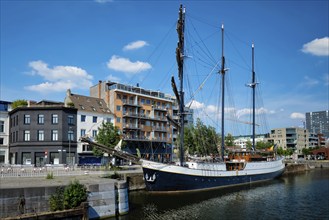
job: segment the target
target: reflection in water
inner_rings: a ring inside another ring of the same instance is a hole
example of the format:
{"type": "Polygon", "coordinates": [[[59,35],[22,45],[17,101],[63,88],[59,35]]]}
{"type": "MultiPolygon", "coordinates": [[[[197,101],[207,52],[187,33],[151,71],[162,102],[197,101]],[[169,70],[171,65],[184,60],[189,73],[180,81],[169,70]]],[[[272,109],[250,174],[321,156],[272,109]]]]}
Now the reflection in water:
{"type": "Polygon", "coordinates": [[[129,196],[130,198],[130,210],[128,215],[119,217],[120,220],[141,219],[151,220],[166,219],[187,219],[191,220],[196,219],[292,219],[329,219],[328,209],[329,205],[329,169],[316,169],[311,171],[287,176],[271,181],[237,187],[223,188],[216,190],[200,192],[159,194],[144,192],[131,192],[129,196]]]}

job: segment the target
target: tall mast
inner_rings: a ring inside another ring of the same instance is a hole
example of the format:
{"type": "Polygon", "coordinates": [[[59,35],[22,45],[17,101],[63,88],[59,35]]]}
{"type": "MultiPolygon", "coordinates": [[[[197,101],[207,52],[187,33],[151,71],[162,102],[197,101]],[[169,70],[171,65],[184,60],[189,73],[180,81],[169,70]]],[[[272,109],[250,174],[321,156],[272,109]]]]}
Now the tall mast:
{"type": "Polygon", "coordinates": [[[179,93],[180,99],[179,107],[180,127],[180,140],[179,144],[180,150],[180,165],[183,166],[184,162],[184,100],[183,79],[183,74],[184,52],[184,39],[185,17],[185,7],[184,9],[182,5],[180,5],[179,14],[179,18],[177,24],[177,31],[179,40],[178,43],[176,50],[176,58],[178,66],[178,74],[180,82],[180,89],[179,93]]]}
{"type": "Polygon", "coordinates": [[[254,44],[252,44],[252,81],[251,85],[252,91],[253,100],[252,107],[252,147],[254,151],[255,149],[255,90],[256,84],[255,79],[254,62],[254,44]]]}
{"type": "Polygon", "coordinates": [[[220,74],[222,74],[222,78],[221,91],[222,95],[221,100],[222,98],[221,121],[221,126],[222,130],[221,135],[221,154],[222,160],[224,160],[224,156],[225,140],[224,121],[224,110],[225,104],[224,106],[225,97],[225,93],[224,95],[225,89],[225,73],[227,70],[226,68],[225,70],[225,66],[224,47],[224,26],[222,23],[222,58],[220,74]]]}

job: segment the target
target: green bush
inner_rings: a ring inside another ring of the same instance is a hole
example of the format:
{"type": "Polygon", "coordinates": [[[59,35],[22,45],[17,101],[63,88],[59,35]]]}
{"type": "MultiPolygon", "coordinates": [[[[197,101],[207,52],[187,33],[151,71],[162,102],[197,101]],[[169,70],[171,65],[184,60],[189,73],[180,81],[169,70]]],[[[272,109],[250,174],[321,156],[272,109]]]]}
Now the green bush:
{"type": "Polygon", "coordinates": [[[87,199],[87,188],[82,184],[81,184],[76,180],[72,182],[67,186],[65,187],[64,194],[64,208],[67,209],[71,209],[80,206],[81,203],[86,201],[87,199]]]}
{"type": "Polygon", "coordinates": [[[88,196],[87,192],[87,188],[82,184],[81,184],[76,180],[75,180],[65,187],[59,187],[57,188],[55,193],[51,196],[49,200],[50,210],[53,211],[76,208],[81,205],[81,203],[86,201],[88,196]]]}
{"type": "Polygon", "coordinates": [[[64,208],[63,199],[64,201],[64,188],[62,187],[57,187],[56,190],[55,194],[51,195],[50,199],[49,200],[50,206],[50,210],[52,211],[63,210],[64,208]]]}
{"type": "Polygon", "coordinates": [[[47,173],[46,179],[54,179],[53,172],[49,172],[51,173],[47,173]]]}

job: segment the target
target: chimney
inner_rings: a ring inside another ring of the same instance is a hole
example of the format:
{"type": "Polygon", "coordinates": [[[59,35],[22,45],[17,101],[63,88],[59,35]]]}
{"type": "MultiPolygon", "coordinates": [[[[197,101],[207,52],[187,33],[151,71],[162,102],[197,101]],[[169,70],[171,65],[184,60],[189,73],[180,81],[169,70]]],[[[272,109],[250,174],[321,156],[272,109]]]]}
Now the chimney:
{"type": "Polygon", "coordinates": [[[102,80],[99,80],[98,89],[98,98],[101,98],[101,90],[102,80]]]}

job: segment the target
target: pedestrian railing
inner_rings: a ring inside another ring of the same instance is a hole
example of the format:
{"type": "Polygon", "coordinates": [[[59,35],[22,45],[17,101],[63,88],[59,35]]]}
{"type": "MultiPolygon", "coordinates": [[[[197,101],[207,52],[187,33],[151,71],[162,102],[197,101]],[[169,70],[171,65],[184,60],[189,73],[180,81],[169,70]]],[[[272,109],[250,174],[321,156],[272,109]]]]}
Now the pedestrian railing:
{"type": "Polygon", "coordinates": [[[85,171],[75,167],[61,166],[63,167],[53,166],[55,167],[50,166],[40,167],[32,167],[24,166],[20,167],[14,166],[9,166],[7,167],[1,167],[0,172],[0,177],[45,177],[49,174],[51,174],[54,176],[58,176],[81,175],[85,174],[85,171]]]}

